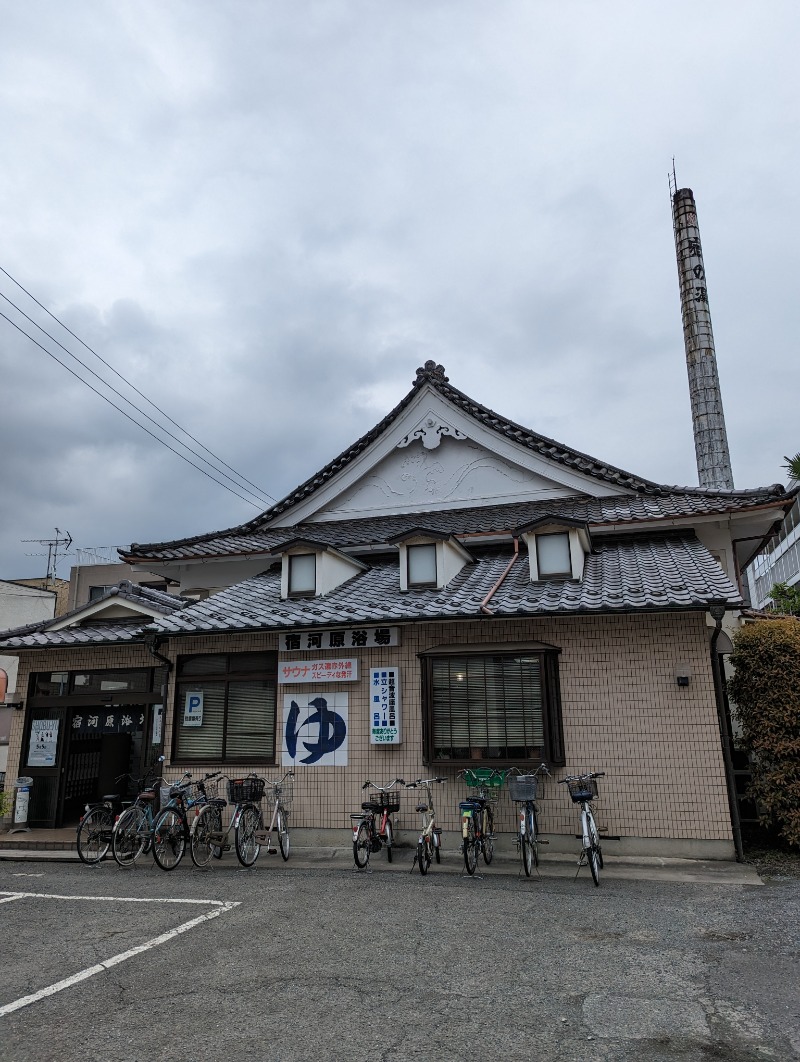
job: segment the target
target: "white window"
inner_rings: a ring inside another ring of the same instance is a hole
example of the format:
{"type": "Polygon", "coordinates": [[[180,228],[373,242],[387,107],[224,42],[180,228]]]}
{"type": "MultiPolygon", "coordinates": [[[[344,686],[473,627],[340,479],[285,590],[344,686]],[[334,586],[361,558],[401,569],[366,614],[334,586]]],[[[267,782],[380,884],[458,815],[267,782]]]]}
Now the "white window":
{"type": "Polygon", "coordinates": [[[288,590],[290,594],[314,594],[316,589],[316,554],[298,554],[289,556],[289,583],[288,590]]]}
{"type": "Polygon", "coordinates": [[[536,541],[538,573],[540,579],[556,576],[567,576],[571,574],[569,533],[536,534],[536,541]]]}
{"type": "Polygon", "coordinates": [[[408,586],[435,586],[437,582],[436,545],[434,544],[411,545],[407,547],[407,562],[408,586]]]}

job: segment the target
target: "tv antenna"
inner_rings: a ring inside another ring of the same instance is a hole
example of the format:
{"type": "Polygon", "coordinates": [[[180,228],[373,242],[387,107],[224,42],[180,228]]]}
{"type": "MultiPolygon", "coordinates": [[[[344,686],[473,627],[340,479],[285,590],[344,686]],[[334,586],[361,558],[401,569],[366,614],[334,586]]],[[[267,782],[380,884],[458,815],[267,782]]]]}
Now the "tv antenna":
{"type": "Polygon", "coordinates": [[[48,547],[48,555],[46,579],[49,585],[54,586],[57,575],[57,567],[59,555],[66,556],[72,541],[70,533],[62,531],[55,527],[55,538],[44,540],[22,540],[23,542],[34,543],[48,547]]]}

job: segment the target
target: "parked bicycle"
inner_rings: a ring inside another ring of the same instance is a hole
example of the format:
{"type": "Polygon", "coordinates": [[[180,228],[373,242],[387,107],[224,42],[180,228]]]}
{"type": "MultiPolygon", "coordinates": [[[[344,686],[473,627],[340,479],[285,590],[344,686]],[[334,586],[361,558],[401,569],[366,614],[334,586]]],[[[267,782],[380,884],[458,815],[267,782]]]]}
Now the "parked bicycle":
{"type": "Polygon", "coordinates": [[[424,787],[427,793],[427,803],[418,803],[415,810],[422,814],[422,826],[412,867],[412,873],[414,865],[418,865],[421,874],[426,875],[435,855],[436,862],[441,863],[441,829],[436,824],[436,816],[431,787],[433,783],[444,784],[447,779],[442,777],[437,777],[426,779],[418,779],[414,782],[405,784],[407,789],[413,789],[424,787]]]}
{"type": "Polygon", "coordinates": [[[112,831],[111,848],[115,861],[121,866],[132,866],[140,855],[149,851],[152,837],[152,832],[158,798],[158,784],[164,780],[154,774],[164,761],[165,757],[161,755],[153,763],[142,778],[137,781],[138,794],[133,804],[119,814],[112,831]]]}
{"type": "Polygon", "coordinates": [[[462,849],[466,871],[470,875],[474,874],[477,866],[478,854],[482,854],[485,864],[490,866],[494,852],[494,802],[509,773],[508,769],[476,768],[462,770],[457,773],[464,777],[465,785],[474,792],[465,800],[459,803],[462,831],[462,849]]]}
{"type": "Polygon", "coordinates": [[[191,781],[191,774],[185,774],[181,780],[168,789],[169,801],[156,817],[153,827],[153,856],[158,866],[165,871],[173,870],[179,864],[191,842],[190,811],[203,806],[211,799],[206,790],[206,783],[220,777],[221,772],[212,772],[195,782],[191,781]]]}
{"type": "Polygon", "coordinates": [[[538,827],[538,808],[535,802],[537,797],[540,774],[551,776],[546,764],[542,763],[534,772],[526,772],[517,768],[508,780],[508,788],[510,799],[516,803],[518,816],[516,842],[526,876],[530,876],[534,866],[539,867],[539,845],[549,843],[540,838],[538,827]]]}
{"type": "MultiPolygon", "coordinates": [[[[87,805],[76,830],[76,847],[80,860],[88,865],[93,865],[105,858],[112,845],[115,825],[123,812],[132,805],[132,801],[123,798],[122,793],[117,793],[104,795],[101,800],[87,805]]],[[[137,789],[143,788],[145,784],[158,764],[164,760],[163,755],[151,765],[143,779],[136,780],[137,789]]],[[[114,778],[116,785],[134,780],[128,772],[114,778]]]]}
{"type": "Polygon", "coordinates": [[[386,848],[388,862],[392,862],[392,848],[394,841],[394,830],[390,815],[400,809],[399,794],[390,792],[396,785],[405,785],[403,778],[397,778],[383,786],[379,786],[368,780],[363,783],[362,790],[372,788],[375,792],[370,800],[362,803],[360,813],[351,814],[354,858],[357,869],[366,869],[371,853],[380,851],[382,846],[386,848]]]}
{"type": "Polygon", "coordinates": [[[269,855],[280,852],[284,860],[288,860],[290,851],[288,816],[292,802],[294,770],[289,770],[280,780],[272,781],[253,774],[237,779],[227,778],[228,801],[214,797],[198,814],[192,829],[191,854],[193,862],[199,867],[206,867],[212,857],[220,858],[223,852],[235,847],[237,857],[243,866],[251,867],[258,858],[262,845],[266,844],[269,855]],[[264,830],[261,806],[267,784],[272,788],[273,811],[269,829],[264,830]],[[230,803],[234,804],[234,810],[227,828],[222,826],[222,809],[230,803]],[[277,832],[277,847],[272,847],[272,832],[277,832]],[[231,832],[234,838],[233,846],[230,840],[231,832]]]}
{"type": "Polygon", "coordinates": [[[558,784],[566,784],[573,803],[580,804],[582,848],[578,864],[578,874],[582,865],[588,863],[595,886],[599,886],[600,871],[604,865],[599,833],[594,816],[593,802],[598,796],[597,778],[605,776],[605,772],[593,772],[577,775],[568,775],[558,784]]]}

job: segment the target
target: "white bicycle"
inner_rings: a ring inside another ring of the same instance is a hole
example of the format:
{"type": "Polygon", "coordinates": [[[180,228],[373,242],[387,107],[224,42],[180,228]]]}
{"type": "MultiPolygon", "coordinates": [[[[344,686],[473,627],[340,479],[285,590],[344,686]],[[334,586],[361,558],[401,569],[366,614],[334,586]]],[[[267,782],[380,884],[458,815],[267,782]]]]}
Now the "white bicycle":
{"type": "Polygon", "coordinates": [[[594,772],[578,775],[570,775],[561,780],[559,784],[566,784],[573,802],[580,805],[582,845],[581,854],[578,863],[578,873],[584,864],[588,863],[595,886],[599,886],[600,872],[604,865],[599,833],[594,816],[593,802],[598,796],[597,778],[605,776],[605,772],[594,772]]]}

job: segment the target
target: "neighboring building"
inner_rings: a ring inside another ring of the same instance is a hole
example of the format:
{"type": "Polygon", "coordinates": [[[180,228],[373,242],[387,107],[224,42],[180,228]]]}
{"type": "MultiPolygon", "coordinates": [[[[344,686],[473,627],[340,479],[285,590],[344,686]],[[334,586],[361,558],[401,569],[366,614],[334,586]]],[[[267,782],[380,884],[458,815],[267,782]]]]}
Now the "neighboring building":
{"type": "Polygon", "coordinates": [[[796,495],[792,506],[787,513],[778,531],[770,540],[765,550],[758,554],[747,570],[751,604],[756,610],[775,607],[768,594],[778,582],[793,586],[800,584],[800,495],[796,495]]]}
{"type": "MultiPolygon", "coordinates": [[[[42,621],[54,616],[57,598],[55,590],[43,589],[28,584],[33,580],[12,581],[0,580],[0,631],[42,621]]],[[[6,677],[0,677],[5,688],[4,695],[0,695],[0,776],[5,774],[9,740],[12,708],[4,706],[8,702],[17,702],[16,690],[18,657],[5,655],[0,652],[0,668],[6,677]]]]}
{"type": "Polygon", "coordinates": [[[57,577],[43,576],[10,580],[15,584],[55,594],[55,616],[62,615],[68,610],[69,592],[69,581],[57,577]]]}
{"type": "Polygon", "coordinates": [[[136,571],[127,563],[104,563],[82,564],[73,566],[70,570],[68,610],[72,611],[84,604],[97,600],[122,581],[167,593],[177,593],[177,584],[163,577],[144,572],[136,571]]]}
{"type": "MultiPolygon", "coordinates": [[[[262,516],[229,530],[124,550],[125,561],[208,599],[190,603],[140,588],[139,608],[153,616],[143,625],[129,614],[110,624],[107,609],[132,607],[113,593],[64,620],[0,636],[0,648],[18,653],[27,693],[10,741],[13,766],[33,775],[37,824],[66,822],[75,811],[62,781],[83,769],[79,757],[108,709],[109,732],[83,777],[84,791],[125,759],[136,770],[162,749],[174,770],[276,773],[294,765],[297,772],[292,825],[340,842],[365,781],[437,773],[451,781],[443,808],[445,829],[456,829],[463,767],[549,764],[555,777],[543,791],[541,824],[553,848],[574,849],[575,814],[557,780],[568,770],[604,769],[599,818],[608,829],[609,851],[730,857],[734,851],[729,797],[733,782],[718,719],[725,716],[717,670],[721,627],[733,631],[741,604],[740,574],[755,548],[792,503],[780,485],[752,490],[669,487],[625,472],[515,424],[452,387],[440,366],[428,361],[406,396],[378,425],[262,516]],[[56,719],[58,727],[42,752],[36,736],[56,719]]],[[[411,831],[416,817],[404,801],[400,827],[411,831]]],[[[513,829],[511,806],[500,807],[500,829],[513,829]]]]}

